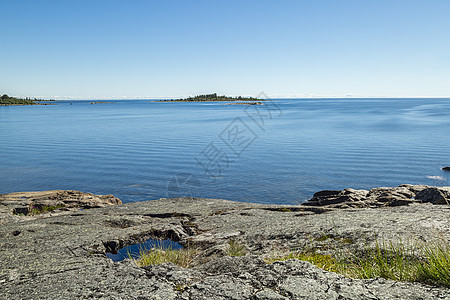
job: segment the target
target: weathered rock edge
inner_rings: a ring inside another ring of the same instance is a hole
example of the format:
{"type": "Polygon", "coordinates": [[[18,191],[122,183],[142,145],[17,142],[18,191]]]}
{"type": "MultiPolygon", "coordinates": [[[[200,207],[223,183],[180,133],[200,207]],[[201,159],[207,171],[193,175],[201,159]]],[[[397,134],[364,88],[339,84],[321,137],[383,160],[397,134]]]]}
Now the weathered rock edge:
{"type": "Polygon", "coordinates": [[[85,193],[73,190],[50,190],[52,191],[28,192],[22,192],[6,194],[0,194],[0,224],[7,222],[22,220],[26,220],[35,217],[46,217],[86,209],[104,207],[113,205],[122,204],[121,200],[111,195],[95,195],[91,193],[85,193]],[[50,213],[37,216],[30,215],[34,208],[38,211],[44,207],[52,207],[55,209],[50,213]]]}
{"type": "Polygon", "coordinates": [[[432,187],[424,185],[413,185],[405,184],[398,187],[382,187],[369,190],[357,190],[353,189],[337,190],[326,190],[315,193],[312,199],[308,200],[304,205],[317,206],[324,206],[332,208],[344,208],[367,207],[373,208],[387,206],[396,206],[407,205],[417,203],[421,203],[444,204],[449,205],[450,201],[450,187],[432,187]]]}
{"type": "MultiPolygon", "coordinates": [[[[336,203],[319,207],[311,205],[267,205],[198,198],[174,198],[80,210],[55,212],[32,217],[14,215],[14,219],[3,217],[0,229],[0,299],[249,299],[450,299],[450,290],[414,283],[396,282],[382,279],[356,280],[321,270],[308,263],[295,260],[266,264],[260,258],[278,251],[309,246],[326,249],[344,249],[356,251],[379,240],[432,242],[438,239],[450,239],[450,206],[414,201],[407,205],[389,207],[380,205],[366,208],[352,208],[349,202],[373,203],[374,199],[367,194],[358,201],[345,201],[347,209],[332,208],[336,203]],[[183,244],[201,249],[199,261],[207,261],[188,269],[169,264],[139,268],[130,260],[115,263],[105,257],[105,252],[148,239],[148,238],[168,237],[183,244]],[[227,257],[224,248],[230,239],[235,239],[247,247],[249,255],[244,257],[227,257]],[[323,241],[322,236],[332,237],[323,241]],[[352,243],[340,243],[343,239],[352,243]]],[[[1,210],[0,215],[11,214],[11,207],[0,201],[1,210]]],[[[415,199],[419,192],[429,189],[416,186],[415,199]]],[[[7,199],[9,195],[1,195],[0,199],[7,199]]]]}

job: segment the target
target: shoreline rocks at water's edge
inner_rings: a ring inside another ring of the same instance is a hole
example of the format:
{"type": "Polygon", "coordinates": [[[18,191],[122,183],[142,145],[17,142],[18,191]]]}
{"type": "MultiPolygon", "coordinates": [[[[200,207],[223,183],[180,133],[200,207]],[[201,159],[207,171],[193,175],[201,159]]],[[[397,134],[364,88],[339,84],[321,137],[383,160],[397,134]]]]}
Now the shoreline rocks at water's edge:
{"type": "Polygon", "coordinates": [[[96,208],[122,204],[121,200],[111,195],[95,195],[91,193],[84,193],[79,191],[69,190],[50,190],[52,191],[30,192],[20,192],[0,195],[0,224],[14,220],[29,219],[35,216],[45,216],[61,214],[65,214],[85,209],[96,208]]]}
{"type": "Polygon", "coordinates": [[[72,191],[41,192],[37,198],[20,193],[0,195],[0,216],[7,214],[12,217],[4,218],[0,231],[0,255],[6,259],[0,260],[0,299],[55,299],[66,298],[177,299],[301,299],[360,299],[364,298],[393,299],[449,299],[450,293],[447,289],[413,283],[395,282],[383,279],[357,280],[321,270],[308,263],[295,260],[266,264],[260,259],[263,255],[282,248],[296,248],[313,243],[324,243],[317,238],[326,235],[335,237],[325,242],[335,243],[340,237],[354,241],[350,246],[357,250],[366,242],[374,242],[379,239],[414,238],[427,242],[438,236],[450,239],[450,209],[448,205],[433,205],[448,201],[448,188],[404,185],[394,188],[379,188],[368,191],[346,189],[342,191],[319,191],[306,205],[268,205],[199,198],[174,198],[119,205],[120,201],[112,196],[100,196],[72,191]],[[130,260],[114,263],[105,257],[105,253],[130,244],[157,237],[168,237],[185,245],[191,245],[202,249],[201,255],[208,262],[188,269],[169,264],[139,268],[130,260]],[[69,206],[38,215],[17,215],[11,212],[23,201],[27,202],[21,207],[30,207],[30,203],[57,206],[62,203],[45,201],[61,201],[69,206]],[[242,242],[253,255],[242,257],[229,257],[223,254],[223,246],[230,238],[242,242]]]}
{"type": "Polygon", "coordinates": [[[333,208],[373,208],[387,206],[396,206],[407,205],[417,203],[449,204],[450,198],[450,187],[434,187],[423,185],[416,185],[404,184],[397,187],[382,187],[369,190],[356,190],[351,188],[343,190],[326,190],[315,193],[312,198],[302,205],[317,206],[325,206],[333,208]]]}

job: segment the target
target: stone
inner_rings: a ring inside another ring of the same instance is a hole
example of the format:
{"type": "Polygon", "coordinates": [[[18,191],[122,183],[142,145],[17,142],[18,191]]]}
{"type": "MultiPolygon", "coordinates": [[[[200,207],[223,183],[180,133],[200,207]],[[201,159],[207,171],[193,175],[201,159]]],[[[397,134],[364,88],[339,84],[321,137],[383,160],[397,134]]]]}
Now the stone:
{"type": "Polygon", "coordinates": [[[407,205],[415,202],[414,199],[415,193],[406,187],[391,187],[387,188],[379,188],[371,189],[368,194],[368,198],[370,199],[377,205],[395,206],[402,205],[407,205]]]}
{"type": "Polygon", "coordinates": [[[426,203],[428,202],[434,204],[449,204],[450,196],[450,190],[445,188],[427,188],[421,191],[419,191],[416,195],[416,200],[422,201],[422,202],[426,203]]]}
{"type": "Polygon", "coordinates": [[[28,219],[32,217],[47,217],[47,216],[70,211],[77,211],[81,209],[86,209],[103,207],[121,204],[121,200],[111,195],[97,195],[71,190],[51,190],[53,191],[33,192],[24,192],[5,194],[0,194],[0,224],[5,221],[4,218],[11,220],[19,220],[28,219]],[[47,207],[53,208],[49,212],[42,209],[47,207]],[[38,213],[32,215],[33,209],[38,213]]]}
{"type": "Polygon", "coordinates": [[[397,187],[384,187],[374,188],[369,191],[363,190],[346,189],[341,191],[334,191],[326,190],[315,193],[312,198],[304,204],[308,206],[323,206],[331,208],[358,208],[371,207],[400,206],[409,205],[424,202],[429,202],[433,204],[449,204],[450,196],[450,188],[446,187],[431,187],[424,185],[413,185],[405,184],[397,187]]]}
{"type": "MultiPolygon", "coordinates": [[[[356,253],[378,241],[397,240],[432,243],[442,238],[450,240],[450,213],[448,207],[429,203],[415,202],[410,205],[388,207],[376,204],[373,209],[353,207],[347,209],[317,208],[306,205],[269,205],[200,198],[175,198],[114,205],[114,200],[108,196],[103,207],[83,210],[76,209],[47,214],[43,216],[13,216],[11,207],[23,200],[17,195],[1,195],[5,209],[0,210],[0,253],[0,299],[145,299],[371,299],[450,299],[450,289],[417,283],[399,282],[377,278],[365,280],[347,278],[338,274],[322,270],[307,262],[294,259],[269,264],[262,259],[276,252],[313,246],[325,250],[333,248],[356,253]],[[170,263],[140,268],[130,259],[115,263],[104,254],[108,251],[145,241],[150,238],[168,238],[190,247],[196,240],[199,253],[191,268],[183,268],[170,263]],[[248,255],[240,257],[228,256],[225,250],[230,240],[237,240],[248,248],[248,255]]],[[[348,204],[368,205],[386,193],[406,198],[411,188],[399,189],[379,189],[372,192],[373,197],[368,197],[369,191],[346,190],[335,193],[322,193],[317,196],[348,197],[348,204]]],[[[46,195],[75,198],[72,193],[60,193],[56,196],[54,191],[46,195]]]]}
{"type": "Polygon", "coordinates": [[[290,298],[288,298],[284,296],[279,294],[273,290],[266,288],[260,291],[259,291],[255,294],[255,298],[258,300],[286,300],[290,298]]]}
{"type": "Polygon", "coordinates": [[[309,205],[318,205],[316,206],[332,205],[336,206],[336,204],[351,205],[346,202],[358,202],[364,199],[367,195],[369,191],[363,190],[346,189],[342,191],[336,190],[326,190],[318,192],[314,194],[312,199],[311,199],[306,203],[304,204],[309,205]]]}

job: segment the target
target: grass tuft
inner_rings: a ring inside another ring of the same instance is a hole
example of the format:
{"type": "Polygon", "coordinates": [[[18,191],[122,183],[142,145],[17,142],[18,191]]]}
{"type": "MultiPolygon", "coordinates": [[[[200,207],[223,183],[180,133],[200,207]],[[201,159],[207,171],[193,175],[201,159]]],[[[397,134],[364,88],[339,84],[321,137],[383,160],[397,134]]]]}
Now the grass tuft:
{"type": "Polygon", "coordinates": [[[37,215],[45,213],[48,213],[60,208],[62,208],[65,206],[61,204],[61,205],[50,206],[46,205],[32,205],[29,210],[28,215],[37,215]]]}
{"type": "Polygon", "coordinates": [[[291,212],[293,211],[289,208],[285,207],[281,208],[280,207],[279,211],[284,212],[291,212]]]}
{"type": "Polygon", "coordinates": [[[376,278],[380,277],[393,280],[400,281],[420,282],[440,286],[450,287],[450,244],[446,241],[442,241],[430,244],[417,244],[413,247],[407,246],[401,242],[395,243],[390,242],[376,243],[375,248],[366,247],[361,253],[342,255],[344,254],[328,255],[319,253],[314,249],[310,249],[303,251],[292,251],[286,254],[273,256],[266,259],[266,263],[272,263],[276,261],[282,261],[290,259],[297,259],[309,262],[325,270],[342,274],[347,277],[363,279],[376,278]]]}
{"type": "Polygon", "coordinates": [[[189,248],[185,248],[176,250],[171,248],[165,248],[157,247],[149,250],[141,249],[138,257],[134,259],[130,253],[129,257],[134,260],[139,267],[142,267],[152,265],[156,265],[166,263],[172,263],[185,268],[191,267],[194,259],[197,256],[198,252],[197,250],[189,248]]]}
{"type": "Polygon", "coordinates": [[[313,264],[322,269],[333,272],[338,272],[338,268],[339,262],[331,255],[327,255],[318,253],[310,250],[305,252],[301,251],[293,251],[286,255],[271,257],[264,260],[268,263],[273,263],[277,261],[283,261],[291,259],[296,259],[309,262],[313,264]]]}
{"type": "Polygon", "coordinates": [[[324,234],[319,237],[314,240],[318,241],[325,241],[329,239],[333,238],[333,235],[329,234],[324,234]]]}
{"type": "Polygon", "coordinates": [[[385,243],[381,243],[376,242],[375,248],[366,247],[359,255],[354,255],[348,259],[348,264],[345,264],[345,259],[344,261],[343,268],[346,275],[350,277],[366,279],[380,277],[400,281],[415,281],[417,264],[418,260],[415,255],[414,250],[408,248],[402,243],[393,244],[392,242],[385,243]]]}
{"type": "Polygon", "coordinates": [[[225,251],[230,256],[245,256],[247,252],[247,251],[246,247],[242,244],[235,240],[230,240],[225,251]]]}
{"type": "Polygon", "coordinates": [[[450,287],[450,245],[442,240],[440,241],[429,245],[423,244],[421,245],[421,249],[424,254],[424,260],[418,265],[417,276],[418,281],[431,284],[436,284],[441,286],[450,287]]]}

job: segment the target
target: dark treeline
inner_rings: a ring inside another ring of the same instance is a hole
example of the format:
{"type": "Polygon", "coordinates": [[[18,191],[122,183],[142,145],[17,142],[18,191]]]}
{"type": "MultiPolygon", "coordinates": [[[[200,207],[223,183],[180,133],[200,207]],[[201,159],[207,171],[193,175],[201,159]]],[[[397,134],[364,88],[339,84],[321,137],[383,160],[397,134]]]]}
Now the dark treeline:
{"type": "Polygon", "coordinates": [[[6,94],[3,94],[0,98],[0,105],[32,105],[36,104],[34,101],[28,98],[24,99],[19,98],[11,97],[6,94]]]}
{"type": "Polygon", "coordinates": [[[7,94],[3,94],[0,98],[0,105],[4,106],[7,105],[34,105],[38,104],[37,101],[55,101],[53,100],[43,100],[35,98],[30,98],[26,97],[25,99],[8,96],[7,94]]]}
{"type": "Polygon", "coordinates": [[[168,100],[162,100],[165,101],[171,101],[173,102],[177,101],[182,102],[200,102],[221,101],[261,101],[263,100],[251,97],[244,97],[240,96],[236,97],[231,97],[223,95],[217,95],[217,93],[212,93],[214,94],[210,94],[198,95],[194,97],[189,97],[184,99],[168,100]]]}

